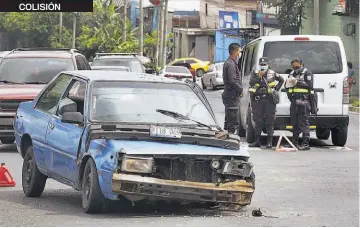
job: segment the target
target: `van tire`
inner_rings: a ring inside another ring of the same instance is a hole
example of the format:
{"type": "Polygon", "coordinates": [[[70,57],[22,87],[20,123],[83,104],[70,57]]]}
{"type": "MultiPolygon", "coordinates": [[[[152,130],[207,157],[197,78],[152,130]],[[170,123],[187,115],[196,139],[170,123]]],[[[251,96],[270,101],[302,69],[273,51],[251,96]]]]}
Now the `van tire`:
{"type": "Polygon", "coordinates": [[[251,108],[249,107],[247,111],[247,121],[246,138],[247,143],[253,143],[255,140],[255,130],[252,124],[252,117],[251,108]]]}
{"type": "Polygon", "coordinates": [[[238,114],[238,123],[239,121],[238,133],[239,137],[246,137],[246,130],[243,126],[242,123],[241,112],[239,107],[238,114]]]}
{"type": "Polygon", "coordinates": [[[320,129],[316,129],[316,137],[321,140],[325,140],[329,139],[331,131],[332,130],[328,129],[318,128],[320,129]]]}
{"type": "Polygon", "coordinates": [[[340,127],[331,129],[332,142],[334,146],[338,146],[342,147],[346,144],[348,132],[348,126],[344,126],[346,127],[340,127]]]}

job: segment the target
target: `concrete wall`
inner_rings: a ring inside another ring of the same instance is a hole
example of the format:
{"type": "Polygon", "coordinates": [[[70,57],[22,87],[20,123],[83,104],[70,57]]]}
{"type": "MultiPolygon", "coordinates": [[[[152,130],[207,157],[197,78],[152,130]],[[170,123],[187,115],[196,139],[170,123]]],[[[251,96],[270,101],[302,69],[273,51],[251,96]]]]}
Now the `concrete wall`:
{"type": "Polygon", "coordinates": [[[234,1],[226,0],[200,0],[200,28],[209,28],[213,29],[218,28],[219,24],[219,11],[234,11],[239,13],[239,23],[241,28],[252,27],[247,25],[246,10],[255,10],[258,3],[256,1],[246,0],[232,0],[234,1]],[[207,12],[205,11],[207,7],[207,12]]]}
{"type": "MultiPolygon", "coordinates": [[[[319,24],[320,31],[320,35],[336,35],[341,37],[343,41],[348,61],[352,62],[357,76],[357,83],[354,87],[352,91],[354,95],[359,95],[359,89],[358,85],[359,81],[359,16],[342,16],[332,15],[332,11],[334,8],[334,6],[338,4],[338,1],[334,1],[328,2],[328,0],[320,0],[320,4],[321,8],[320,13],[320,26],[319,24]],[[356,36],[348,36],[344,35],[343,31],[343,27],[349,23],[356,23],[356,36]]],[[[301,34],[313,34],[313,8],[311,7],[306,10],[306,15],[307,19],[303,21],[303,28],[301,28],[301,34]]]]}

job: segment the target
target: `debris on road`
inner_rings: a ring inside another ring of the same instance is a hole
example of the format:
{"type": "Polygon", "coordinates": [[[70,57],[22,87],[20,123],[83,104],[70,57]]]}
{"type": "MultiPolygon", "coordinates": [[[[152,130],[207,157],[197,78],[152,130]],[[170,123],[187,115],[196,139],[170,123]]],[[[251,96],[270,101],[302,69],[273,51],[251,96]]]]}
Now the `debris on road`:
{"type": "Polygon", "coordinates": [[[255,217],[260,217],[273,218],[277,218],[279,217],[273,216],[269,216],[263,215],[263,214],[260,209],[261,208],[257,209],[256,209],[252,211],[252,216],[255,217]]]}

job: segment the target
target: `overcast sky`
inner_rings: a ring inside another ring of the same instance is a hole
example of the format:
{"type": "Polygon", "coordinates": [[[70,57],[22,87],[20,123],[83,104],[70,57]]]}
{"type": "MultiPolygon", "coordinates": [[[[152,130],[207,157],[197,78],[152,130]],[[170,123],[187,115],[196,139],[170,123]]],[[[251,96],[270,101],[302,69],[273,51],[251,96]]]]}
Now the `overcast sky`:
{"type": "MultiPolygon", "coordinates": [[[[169,10],[187,10],[191,11],[194,10],[198,11],[200,8],[200,0],[169,0],[169,10]]],[[[144,0],[144,5],[146,6],[151,4],[149,0],[144,0]]]]}

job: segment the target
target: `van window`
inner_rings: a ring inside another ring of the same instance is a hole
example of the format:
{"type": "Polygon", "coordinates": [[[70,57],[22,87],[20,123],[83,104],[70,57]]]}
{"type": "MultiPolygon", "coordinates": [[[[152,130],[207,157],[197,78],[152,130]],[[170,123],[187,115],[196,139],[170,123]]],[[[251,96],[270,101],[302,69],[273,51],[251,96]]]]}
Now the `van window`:
{"type": "Polygon", "coordinates": [[[270,67],[274,70],[279,73],[284,74],[287,69],[291,68],[290,63],[292,59],[297,58],[301,58],[304,63],[306,68],[310,70],[315,74],[328,74],[341,73],[343,70],[342,61],[339,44],[337,42],[323,41],[279,41],[275,42],[269,42],[265,43],[264,48],[264,56],[268,58],[270,63],[270,67]]]}
{"type": "Polygon", "coordinates": [[[245,69],[244,74],[245,76],[250,74],[252,69],[251,63],[252,61],[253,51],[253,47],[247,47],[246,57],[245,64],[245,69]]]}

